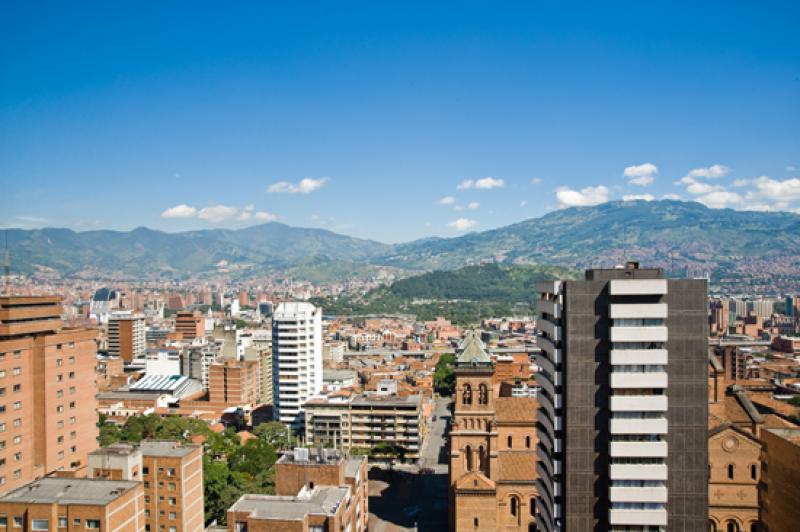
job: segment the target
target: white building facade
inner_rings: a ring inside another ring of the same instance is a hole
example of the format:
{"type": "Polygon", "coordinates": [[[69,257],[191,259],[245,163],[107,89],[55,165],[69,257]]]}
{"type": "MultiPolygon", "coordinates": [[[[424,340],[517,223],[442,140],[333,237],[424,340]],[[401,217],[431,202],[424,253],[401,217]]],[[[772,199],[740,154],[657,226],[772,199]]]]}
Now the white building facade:
{"type": "Polygon", "coordinates": [[[308,398],[320,392],[323,384],[322,359],[322,323],[321,310],[308,302],[289,302],[279,304],[273,315],[272,334],[272,364],[274,417],[278,421],[299,427],[304,423],[304,405],[308,398]]]}

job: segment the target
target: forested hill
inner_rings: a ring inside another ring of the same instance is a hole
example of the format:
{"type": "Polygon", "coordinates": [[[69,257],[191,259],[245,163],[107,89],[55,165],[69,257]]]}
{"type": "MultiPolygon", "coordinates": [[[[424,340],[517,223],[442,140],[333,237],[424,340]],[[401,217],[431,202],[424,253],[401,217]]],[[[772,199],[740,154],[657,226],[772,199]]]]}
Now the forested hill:
{"type": "Polygon", "coordinates": [[[461,324],[475,323],[478,318],[534,314],[537,296],[536,283],[557,278],[576,278],[576,272],[562,267],[546,265],[520,265],[484,264],[466,267],[452,271],[437,271],[397,281],[391,285],[374,289],[363,296],[341,296],[337,298],[323,298],[312,300],[316,304],[321,305],[325,314],[344,315],[393,314],[405,313],[414,314],[421,320],[427,320],[442,316],[461,324]]]}

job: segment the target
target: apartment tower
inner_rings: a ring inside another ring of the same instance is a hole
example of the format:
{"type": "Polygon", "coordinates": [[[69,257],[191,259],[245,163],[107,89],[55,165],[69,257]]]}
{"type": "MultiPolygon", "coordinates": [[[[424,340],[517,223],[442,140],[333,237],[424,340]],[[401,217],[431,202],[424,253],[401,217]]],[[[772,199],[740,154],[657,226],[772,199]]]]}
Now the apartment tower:
{"type": "Polygon", "coordinates": [[[536,523],[539,531],[697,530],[708,528],[708,473],[707,288],[705,280],[666,280],[661,269],[641,269],[631,261],[624,268],[587,270],[584,280],[554,281],[540,284],[539,342],[544,352],[537,360],[540,370],[537,377],[542,389],[539,395],[537,470],[540,498],[536,523]]]}
{"type": "Polygon", "coordinates": [[[145,327],[145,316],[129,311],[116,311],[109,316],[108,327],[108,351],[110,355],[119,357],[127,363],[131,363],[135,359],[144,359],[146,347],[145,327]]]}
{"type": "Polygon", "coordinates": [[[54,471],[74,471],[85,467],[87,454],[97,447],[97,409],[95,373],[97,331],[89,329],[64,327],[61,318],[61,298],[56,296],[0,296],[0,492],[11,490],[54,471]]]}
{"type": "Polygon", "coordinates": [[[272,336],[273,402],[275,419],[287,424],[301,426],[304,422],[304,403],[312,395],[319,393],[322,387],[322,333],[321,310],[306,302],[289,302],[279,304],[273,315],[272,336]]]}

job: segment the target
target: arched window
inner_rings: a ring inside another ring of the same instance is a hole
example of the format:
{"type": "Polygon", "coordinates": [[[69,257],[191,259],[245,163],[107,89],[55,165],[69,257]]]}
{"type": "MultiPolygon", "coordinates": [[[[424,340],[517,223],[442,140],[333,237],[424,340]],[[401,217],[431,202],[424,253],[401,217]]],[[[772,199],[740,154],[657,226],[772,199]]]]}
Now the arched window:
{"type": "Polygon", "coordinates": [[[528,526],[528,532],[536,532],[536,525],[534,522],[530,522],[528,526]]]}
{"type": "Polygon", "coordinates": [[[757,522],[754,522],[750,524],[750,532],[759,532],[759,530],[760,530],[757,522]]]}
{"type": "Polygon", "coordinates": [[[726,528],[726,532],[740,532],[740,530],[738,524],[733,520],[728,520],[726,528]]]}
{"type": "Polygon", "coordinates": [[[472,403],[472,392],[471,385],[469,384],[465,384],[463,390],[462,399],[462,403],[465,405],[471,405],[472,403]]]}
{"type": "Polygon", "coordinates": [[[532,497],[531,497],[529,502],[530,506],[530,515],[534,517],[535,517],[536,511],[536,499],[532,497]]]}
{"type": "Polygon", "coordinates": [[[479,470],[485,473],[486,473],[486,452],[482,444],[479,448],[479,454],[478,452],[479,460],[479,470]]]}
{"type": "Polygon", "coordinates": [[[525,444],[526,448],[530,448],[531,446],[531,438],[529,435],[525,437],[525,444]]]}
{"type": "Polygon", "coordinates": [[[751,464],[750,468],[751,476],[752,480],[756,480],[758,472],[756,464],[751,464]]]}
{"type": "Polygon", "coordinates": [[[512,496],[510,500],[510,511],[511,515],[516,517],[518,515],[519,511],[519,503],[517,498],[513,496],[512,496]]]}
{"type": "Polygon", "coordinates": [[[486,385],[487,384],[481,383],[479,386],[479,404],[485,405],[488,404],[488,389],[486,385]]]}
{"type": "Polygon", "coordinates": [[[507,438],[507,444],[508,448],[512,448],[512,437],[510,434],[507,438]]]}
{"type": "MultiPolygon", "coordinates": [[[[732,464],[728,464],[727,469],[727,471],[728,479],[733,480],[734,476],[734,465],[732,464]]],[[[732,522],[732,521],[728,523],[730,527],[730,523],[734,523],[732,522]]]]}
{"type": "Polygon", "coordinates": [[[466,463],[466,471],[470,472],[471,471],[473,470],[473,461],[472,450],[471,446],[467,445],[464,450],[466,463]]]}
{"type": "Polygon", "coordinates": [[[509,500],[510,520],[511,524],[519,526],[521,521],[520,501],[517,496],[512,495],[509,500]]]}
{"type": "Polygon", "coordinates": [[[479,520],[476,516],[474,519],[474,527],[477,528],[478,528],[479,524],[479,520]]]}
{"type": "Polygon", "coordinates": [[[709,531],[712,532],[717,532],[717,528],[716,524],[713,520],[709,520],[709,531]]]}

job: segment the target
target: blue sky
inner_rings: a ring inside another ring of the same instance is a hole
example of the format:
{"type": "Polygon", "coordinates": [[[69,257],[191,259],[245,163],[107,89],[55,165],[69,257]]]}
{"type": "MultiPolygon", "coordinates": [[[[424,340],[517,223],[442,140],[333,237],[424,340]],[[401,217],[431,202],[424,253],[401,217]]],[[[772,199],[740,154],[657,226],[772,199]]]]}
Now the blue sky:
{"type": "Polygon", "coordinates": [[[271,219],[391,242],[491,228],[538,216],[557,208],[631,197],[694,199],[718,208],[800,210],[800,6],[795,2],[639,2],[446,3],[258,3],[248,4],[105,2],[62,3],[4,2],[0,8],[0,226],[128,229],[142,225],[170,231],[209,227],[239,227],[271,219]]]}

